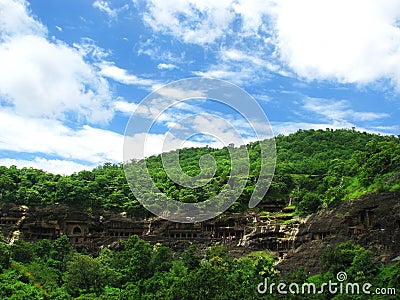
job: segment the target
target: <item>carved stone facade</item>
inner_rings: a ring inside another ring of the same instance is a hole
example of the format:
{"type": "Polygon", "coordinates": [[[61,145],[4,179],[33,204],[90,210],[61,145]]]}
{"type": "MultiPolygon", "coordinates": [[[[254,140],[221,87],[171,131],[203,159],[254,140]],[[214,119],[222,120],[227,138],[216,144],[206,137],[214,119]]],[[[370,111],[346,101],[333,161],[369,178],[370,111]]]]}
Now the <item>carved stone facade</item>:
{"type": "Polygon", "coordinates": [[[29,207],[7,204],[0,206],[0,228],[9,243],[19,238],[33,242],[44,238],[53,240],[62,235],[67,235],[74,246],[96,252],[102,247],[112,247],[132,235],[137,235],[143,239],[152,242],[159,242],[179,250],[189,243],[197,243],[208,245],[212,242],[218,242],[227,245],[233,252],[237,251],[240,255],[255,250],[266,250],[274,253],[281,258],[277,267],[284,271],[289,271],[303,265],[310,273],[317,273],[321,268],[319,257],[325,248],[351,239],[374,253],[377,260],[386,261],[396,258],[400,252],[400,199],[397,193],[386,193],[388,194],[369,195],[361,199],[337,202],[328,208],[304,219],[294,216],[292,207],[286,207],[289,201],[276,201],[272,206],[271,202],[263,209],[263,213],[224,214],[211,220],[197,223],[175,223],[156,217],[144,219],[129,218],[123,214],[115,214],[103,212],[92,212],[82,208],[63,205],[39,206],[29,207]]]}
{"type": "Polygon", "coordinates": [[[128,238],[132,235],[137,235],[145,240],[154,241],[194,240],[199,241],[203,240],[216,241],[222,240],[239,241],[243,237],[248,220],[240,214],[230,214],[216,219],[198,223],[174,223],[160,218],[136,219],[129,218],[121,214],[115,214],[103,212],[90,212],[80,207],[74,207],[63,205],[56,205],[27,207],[10,204],[5,204],[0,209],[0,227],[8,242],[13,238],[19,238],[29,241],[36,241],[42,239],[48,239],[53,240],[62,235],[67,235],[74,246],[82,246],[95,247],[109,245],[120,240],[128,238]]]}

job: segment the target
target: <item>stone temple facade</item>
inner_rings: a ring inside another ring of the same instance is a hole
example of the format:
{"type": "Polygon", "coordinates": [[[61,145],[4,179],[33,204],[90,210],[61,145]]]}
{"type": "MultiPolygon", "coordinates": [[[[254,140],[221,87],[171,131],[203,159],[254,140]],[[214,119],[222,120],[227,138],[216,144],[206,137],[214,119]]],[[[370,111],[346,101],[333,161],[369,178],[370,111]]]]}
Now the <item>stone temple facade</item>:
{"type": "Polygon", "coordinates": [[[12,204],[0,204],[0,229],[9,244],[18,239],[34,242],[43,239],[53,240],[65,234],[74,247],[96,253],[103,247],[117,247],[120,241],[127,239],[132,235],[137,235],[141,238],[152,243],[161,243],[179,251],[183,249],[189,244],[196,243],[206,247],[214,242],[227,245],[231,253],[241,255],[256,250],[267,251],[279,257],[278,269],[289,272],[301,266],[311,273],[319,272],[322,267],[319,260],[320,255],[327,246],[334,246],[349,239],[371,251],[377,260],[384,262],[400,258],[400,197],[397,193],[369,194],[359,199],[337,202],[325,209],[304,218],[296,217],[293,206],[288,206],[290,199],[267,201],[256,209],[245,213],[225,213],[213,219],[196,223],[175,223],[157,217],[145,218],[132,218],[123,214],[100,211],[91,211],[82,207],[62,205],[34,206],[29,207],[12,204]]]}
{"type": "MultiPolygon", "coordinates": [[[[53,240],[63,235],[68,236],[72,244],[78,248],[82,247],[92,250],[112,245],[133,235],[137,235],[144,240],[172,245],[179,241],[202,243],[219,242],[236,247],[269,248],[273,251],[287,251],[293,242],[294,234],[298,223],[292,223],[290,230],[282,224],[288,217],[283,214],[271,220],[252,212],[243,214],[233,213],[226,213],[211,220],[194,223],[176,223],[156,217],[146,218],[131,218],[123,214],[100,211],[94,212],[81,207],[63,205],[33,206],[29,207],[12,204],[3,204],[0,208],[0,228],[7,241],[12,243],[16,238],[34,242],[43,239],[53,240]]],[[[281,212],[285,205],[285,201],[275,202],[273,206],[264,208],[274,211],[281,212]]]]}

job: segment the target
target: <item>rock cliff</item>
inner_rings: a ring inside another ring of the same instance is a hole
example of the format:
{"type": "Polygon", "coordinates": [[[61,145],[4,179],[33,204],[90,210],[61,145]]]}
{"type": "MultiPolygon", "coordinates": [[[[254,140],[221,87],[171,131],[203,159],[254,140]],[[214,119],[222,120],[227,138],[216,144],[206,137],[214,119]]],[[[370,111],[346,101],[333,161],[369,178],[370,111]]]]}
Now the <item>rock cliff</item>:
{"type": "Polygon", "coordinates": [[[12,243],[19,238],[33,242],[44,238],[55,239],[63,234],[68,236],[75,247],[97,252],[101,247],[113,247],[123,240],[134,234],[150,242],[161,242],[179,251],[188,244],[195,243],[206,245],[215,242],[227,245],[233,255],[241,255],[256,250],[268,251],[279,257],[277,268],[284,272],[292,271],[302,266],[311,274],[321,271],[320,255],[325,248],[350,239],[373,252],[375,259],[381,261],[388,261],[400,256],[400,208],[399,195],[394,193],[368,195],[360,199],[337,202],[326,209],[305,218],[295,216],[293,207],[288,206],[287,201],[277,200],[268,202],[268,207],[262,207],[258,210],[239,214],[224,214],[211,220],[192,224],[173,223],[157,217],[142,219],[128,217],[124,214],[88,210],[81,207],[62,205],[36,206],[29,207],[5,204],[0,207],[0,227],[7,241],[12,243]]]}

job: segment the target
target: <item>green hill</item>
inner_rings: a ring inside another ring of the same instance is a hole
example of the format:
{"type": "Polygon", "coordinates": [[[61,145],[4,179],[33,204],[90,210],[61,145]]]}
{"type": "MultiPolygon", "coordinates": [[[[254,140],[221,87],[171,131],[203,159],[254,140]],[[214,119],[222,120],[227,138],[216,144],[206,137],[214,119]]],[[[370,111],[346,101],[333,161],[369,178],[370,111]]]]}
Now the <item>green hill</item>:
{"type": "MultiPolygon", "coordinates": [[[[280,135],[275,138],[277,153],[275,176],[263,201],[270,199],[290,199],[298,214],[308,214],[339,200],[358,197],[369,192],[400,191],[400,138],[393,136],[384,136],[345,129],[337,130],[327,129],[325,130],[302,130],[286,136],[280,135]]],[[[83,171],[67,176],[56,175],[32,168],[0,167],[0,204],[9,202],[28,205],[63,203],[80,204],[92,209],[103,208],[107,210],[124,211],[131,215],[147,216],[149,214],[134,197],[126,180],[122,165],[114,164],[106,164],[91,171],[83,171]]],[[[230,179],[231,163],[228,148],[218,149],[206,147],[178,150],[180,166],[185,174],[196,177],[201,172],[199,161],[202,156],[209,155],[214,158],[216,167],[214,176],[203,186],[191,188],[180,185],[171,180],[163,168],[161,155],[149,157],[146,161],[149,172],[158,188],[170,198],[185,202],[198,202],[203,201],[219,193],[230,179]]],[[[248,203],[258,177],[261,163],[260,149],[269,141],[251,143],[240,148],[248,150],[250,172],[243,192],[236,203],[229,209],[232,211],[244,211],[248,209],[248,203]]],[[[168,160],[175,152],[164,154],[164,159],[168,160]]]]}

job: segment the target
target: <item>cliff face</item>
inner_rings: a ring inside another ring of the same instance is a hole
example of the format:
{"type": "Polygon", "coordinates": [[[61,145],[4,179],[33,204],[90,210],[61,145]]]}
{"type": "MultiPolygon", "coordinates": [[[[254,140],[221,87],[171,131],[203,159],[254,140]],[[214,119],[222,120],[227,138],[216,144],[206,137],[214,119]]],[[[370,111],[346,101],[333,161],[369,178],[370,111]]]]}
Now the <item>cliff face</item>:
{"type": "Polygon", "coordinates": [[[36,241],[44,238],[55,239],[63,234],[67,235],[74,246],[96,252],[101,247],[112,247],[121,240],[135,234],[150,242],[161,242],[178,250],[190,243],[208,244],[212,242],[217,242],[227,245],[233,254],[240,255],[255,250],[266,250],[274,253],[281,258],[277,266],[282,272],[294,270],[303,265],[309,273],[318,273],[321,269],[319,257],[322,251],[329,245],[333,246],[339,243],[350,239],[372,251],[377,260],[386,261],[396,258],[400,253],[400,208],[399,195],[392,193],[371,195],[355,200],[338,202],[327,209],[303,219],[293,216],[293,208],[287,207],[285,201],[268,202],[269,213],[224,214],[212,220],[191,224],[174,223],[159,218],[137,219],[130,218],[122,214],[115,214],[97,211],[91,212],[79,207],[59,205],[27,207],[8,204],[0,207],[0,228],[9,243],[19,238],[30,241],[36,241]]]}
{"type": "Polygon", "coordinates": [[[102,211],[89,211],[77,206],[57,205],[24,207],[11,204],[7,204],[0,207],[0,224],[2,231],[8,242],[12,242],[19,238],[33,242],[45,238],[53,240],[64,234],[68,236],[75,247],[96,251],[100,247],[111,247],[119,241],[135,234],[145,240],[152,242],[160,242],[173,247],[188,243],[201,243],[208,244],[212,242],[217,242],[227,245],[230,249],[243,250],[238,252],[246,252],[255,249],[267,249],[278,252],[285,253],[292,247],[298,223],[282,224],[293,217],[285,209],[286,201],[279,201],[269,201],[267,209],[274,212],[269,216],[261,216],[255,213],[235,214],[224,214],[214,219],[196,223],[175,223],[156,217],[144,219],[130,218],[123,214],[109,213],[102,211]]]}
{"type": "Polygon", "coordinates": [[[344,241],[351,240],[367,249],[371,250],[376,260],[384,262],[392,260],[400,255],[400,199],[398,194],[392,193],[379,194],[369,195],[360,199],[338,202],[328,209],[319,212],[310,216],[300,224],[296,238],[295,247],[288,252],[278,266],[283,272],[297,269],[301,266],[306,268],[311,274],[318,273],[322,268],[319,256],[327,246],[334,246],[344,241]]]}

